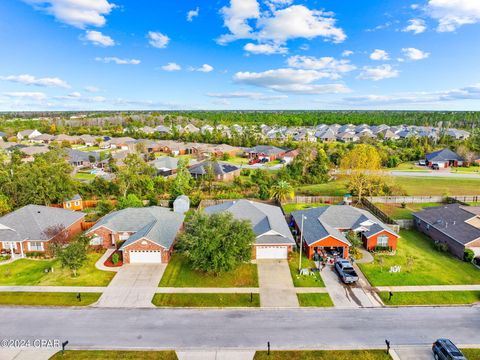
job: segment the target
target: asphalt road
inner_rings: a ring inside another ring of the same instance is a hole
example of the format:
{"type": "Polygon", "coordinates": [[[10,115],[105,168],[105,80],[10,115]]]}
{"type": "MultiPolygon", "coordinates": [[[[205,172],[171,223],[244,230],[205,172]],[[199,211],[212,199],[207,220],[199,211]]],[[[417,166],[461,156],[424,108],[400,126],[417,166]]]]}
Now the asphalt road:
{"type": "Polygon", "coordinates": [[[474,307],[335,309],[265,310],[179,310],[157,309],[43,308],[1,307],[0,312],[0,338],[17,339],[31,338],[69,340],[69,348],[107,348],[111,349],[138,348],[210,349],[214,348],[265,349],[269,340],[273,349],[330,348],[350,348],[383,347],[385,339],[391,340],[392,346],[430,344],[438,337],[448,337],[458,344],[469,345],[480,344],[480,307],[474,307]]]}

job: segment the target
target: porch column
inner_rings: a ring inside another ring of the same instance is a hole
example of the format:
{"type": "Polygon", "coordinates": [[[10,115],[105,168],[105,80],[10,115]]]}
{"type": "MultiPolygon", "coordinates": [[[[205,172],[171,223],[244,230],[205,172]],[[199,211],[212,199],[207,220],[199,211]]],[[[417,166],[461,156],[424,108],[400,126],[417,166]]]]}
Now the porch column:
{"type": "Polygon", "coordinates": [[[21,258],[24,258],[23,245],[23,244],[24,243],[20,242],[19,241],[20,249],[21,258]]]}
{"type": "Polygon", "coordinates": [[[14,246],[15,242],[10,242],[11,258],[12,260],[15,259],[15,251],[14,246]]]}

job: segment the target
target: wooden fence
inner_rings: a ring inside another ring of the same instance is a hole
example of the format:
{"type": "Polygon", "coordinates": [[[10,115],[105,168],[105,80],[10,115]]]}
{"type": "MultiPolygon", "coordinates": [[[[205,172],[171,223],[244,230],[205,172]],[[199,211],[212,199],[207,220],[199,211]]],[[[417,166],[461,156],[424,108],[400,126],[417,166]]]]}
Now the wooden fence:
{"type": "Polygon", "coordinates": [[[480,202],[480,195],[458,195],[449,197],[445,196],[378,196],[368,197],[368,200],[373,203],[397,203],[395,204],[404,203],[437,203],[458,202],[480,202]]]}
{"type": "Polygon", "coordinates": [[[296,196],[292,199],[288,199],[282,204],[294,204],[303,203],[307,204],[318,203],[333,204],[337,204],[343,202],[343,197],[337,196],[296,196]]]}
{"type": "Polygon", "coordinates": [[[96,223],[96,221],[86,221],[81,223],[81,227],[82,231],[84,231],[88,230],[93,227],[96,223]]]}
{"type": "Polygon", "coordinates": [[[395,220],[390,217],[373,204],[372,202],[365,198],[362,198],[361,202],[363,206],[364,206],[377,217],[382,221],[387,224],[396,224],[395,220]]]}
{"type": "Polygon", "coordinates": [[[270,200],[250,199],[202,199],[198,206],[198,209],[206,208],[207,207],[221,204],[227,202],[243,200],[247,200],[251,201],[260,202],[271,205],[278,205],[275,200],[270,200]]]}

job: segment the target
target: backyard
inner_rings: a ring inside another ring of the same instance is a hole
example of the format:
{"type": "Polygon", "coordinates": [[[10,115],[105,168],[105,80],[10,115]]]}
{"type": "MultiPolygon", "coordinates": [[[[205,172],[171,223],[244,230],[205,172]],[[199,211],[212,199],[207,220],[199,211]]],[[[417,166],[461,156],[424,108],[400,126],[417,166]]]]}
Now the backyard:
{"type": "Polygon", "coordinates": [[[396,255],[375,255],[375,263],[367,264],[358,264],[362,271],[373,286],[396,286],[419,285],[449,285],[472,284],[480,284],[480,271],[471,264],[459,260],[448,253],[439,252],[435,249],[433,241],[424,235],[414,230],[401,230],[396,255]],[[401,271],[396,273],[388,271],[394,266],[401,266],[401,271]],[[378,260],[383,258],[383,264],[378,260]]]}
{"type": "Polygon", "coordinates": [[[176,253],[171,258],[159,285],[161,287],[258,287],[258,283],[257,268],[255,264],[248,263],[242,264],[236,269],[230,272],[216,275],[193,270],[188,261],[182,254],[176,253]]]}
{"type": "Polygon", "coordinates": [[[421,211],[426,208],[430,207],[441,206],[443,203],[406,203],[404,208],[401,203],[375,203],[375,205],[387,215],[395,220],[400,219],[413,219],[412,213],[421,211]]]}
{"type": "Polygon", "coordinates": [[[78,271],[77,277],[73,277],[70,269],[62,269],[59,260],[42,260],[20,259],[8,264],[0,265],[0,285],[35,286],[106,286],[110,282],[115,273],[102,271],[95,268],[95,263],[102,255],[102,253],[93,252],[88,254],[86,262],[78,271]]]}
{"type": "Polygon", "coordinates": [[[327,206],[331,205],[332,204],[320,203],[291,203],[287,204],[282,204],[282,207],[285,214],[288,214],[294,211],[302,210],[312,208],[327,206]]]}

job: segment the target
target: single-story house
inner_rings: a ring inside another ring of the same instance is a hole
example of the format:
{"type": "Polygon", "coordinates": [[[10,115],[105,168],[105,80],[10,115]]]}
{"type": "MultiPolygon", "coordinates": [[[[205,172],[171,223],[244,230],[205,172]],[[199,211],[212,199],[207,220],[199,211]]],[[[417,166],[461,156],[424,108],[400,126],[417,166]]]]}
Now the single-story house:
{"type": "Polygon", "coordinates": [[[308,258],[312,258],[314,254],[320,251],[334,251],[342,254],[343,258],[348,258],[350,243],[346,236],[348,231],[352,231],[358,235],[362,239],[364,246],[367,250],[374,250],[378,247],[396,249],[399,236],[385,224],[378,219],[366,210],[360,209],[347,205],[334,205],[330,206],[314,208],[292,212],[293,222],[298,234],[302,239],[303,248],[308,258]],[[301,234],[302,226],[302,216],[303,218],[303,234],[301,234]]]}
{"type": "Polygon", "coordinates": [[[128,208],[113,212],[105,216],[86,232],[93,237],[90,244],[94,246],[101,246],[105,248],[114,248],[118,243],[122,243],[120,249],[123,254],[123,263],[166,263],[169,261],[177,235],[183,224],[184,219],[184,215],[179,213],[174,212],[167,208],[154,206],[143,208],[128,208]]]}
{"type": "Polygon", "coordinates": [[[447,168],[451,166],[456,167],[463,165],[464,159],[459,155],[453,151],[449,149],[443,149],[427,154],[426,159],[427,166],[431,166],[434,164],[438,164],[439,168],[447,168]]]}
{"type": "Polygon", "coordinates": [[[178,158],[176,158],[168,156],[164,156],[156,159],[150,162],[149,164],[154,167],[157,171],[157,176],[169,176],[175,174],[177,170],[178,166],[178,158]]]}
{"type": "Polygon", "coordinates": [[[194,165],[189,168],[189,171],[193,178],[197,179],[203,177],[208,174],[210,166],[216,181],[231,181],[236,177],[240,176],[241,169],[237,166],[229,163],[218,161],[209,161],[207,160],[194,165]]]}
{"type": "Polygon", "coordinates": [[[85,135],[81,135],[79,138],[81,143],[88,147],[93,146],[95,145],[97,141],[96,140],[93,136],[87,134],[85,135]]]}
{"type": "Polygon", "coordinates": [[[246,153],[250,159],[261,158],[267,158],[271,161],[273,161],[282,157],[283,157],[288,150],[287,150],[273,146],[267,145],[258,145],[254,147],[246,150],[246,153]]]}
{"type": "Polygon", "coordinates": [[[50,151],[49,147],[45,145],[35,145],[31,146],[25,146],[18,147],[18,149],[22,154],[22,161],[29,162],[27,161],[32,161],[34,160],[34,156],[40,154],[44,154],[50,151]]]}
{"type": "Polygon", "coordinates": [[[41,134],[38,130],[34,129],[36,130],[24,130],[17,133],[17,136],[16,136],[19,141],[23,140],[27,140],[32,139],[36,137],[41,135],[41,134]]]}
{"type": "Polygon", "coordinates": [[[65,134],[60,134],[55,137],[55,139],[58,143],[67,142],[71,144],[75,144],[80,142],[80,138],[77,136],[72,136],[65,134]]]}
{"type": "Polygon", "coordinates": [[[69,210],[78,211],[82,211],[83,209],[83,201],[80,195],[79,194],[75,194],[72,198],[68,199],[63,202],[63,208],[69,210]]]}
{"type": "Polygon", "coordinates": [[[100,153],[96,152],[86,152],[74,149],[67,149],[67,159],[69,163],[73,166],[78,167],[88,167],[93,165],[100,161],[100,153]]]}
{"type": "Polygon", "coordinates": [[[47,243],[58,235],[54,230],[59,230],[68,232],[68,237],[71,238],[82,231],[82,223],[86,214],[80,212],[76,212],[59,208],[34,205],[27,205],[0,218],[0,251],[5,252],[14,253],[12,255],[18,254],[23,258],[27,252],[45,252],[47,243]]]}
{"type": "Polygon", "coordinates": [[[49,143],[55,140],[55,136],[54,135],[46,134],[42,134],[30,140],[33,142],[36,143],[50,144],[49,143]]]}
{"type": "Polygon", "coordinates": [[[465,206],[457,203],[428,208],[413,214],[415,228],[428,236],[436,242],[444,243],[448,245],[449,252],[463,260],[465,249],[469,248],[473,250],[477,256],[480,255],[480,207],[469,206],[465,206]]]}
{"type": "Polygon", "coordinates": [[[295,242],[282,212],[279,207],[263,203],[245,200],[240,200],[236,201],[230,201],[220,204],[208,207],[204,209],[205,213],[210,214],[225,212],[230,212],[235,219],[248,220],[251,222],[253,230],[256,235],[256,239],[252,249],[252,258],[257,259],[287,259],[288,255],[293,249],[295,242]]]}

